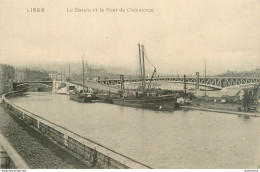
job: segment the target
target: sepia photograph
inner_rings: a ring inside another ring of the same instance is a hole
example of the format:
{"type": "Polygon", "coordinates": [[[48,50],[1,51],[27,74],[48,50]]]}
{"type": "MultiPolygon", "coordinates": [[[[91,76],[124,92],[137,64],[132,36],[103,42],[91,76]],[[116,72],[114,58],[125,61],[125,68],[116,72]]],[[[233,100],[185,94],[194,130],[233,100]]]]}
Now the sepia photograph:
{"type": "Polygon", "coordinates": [[[84,171],[96,169],[133,169],[138,170],[157,169],[186,169],[194,172],[199,169],[224,171],[222,169],[257,172],[260,168],[260,0],[94,0],[0,0],[0,172],[24,172],[33,170],[64,171],[68,169],[84,171]]]}

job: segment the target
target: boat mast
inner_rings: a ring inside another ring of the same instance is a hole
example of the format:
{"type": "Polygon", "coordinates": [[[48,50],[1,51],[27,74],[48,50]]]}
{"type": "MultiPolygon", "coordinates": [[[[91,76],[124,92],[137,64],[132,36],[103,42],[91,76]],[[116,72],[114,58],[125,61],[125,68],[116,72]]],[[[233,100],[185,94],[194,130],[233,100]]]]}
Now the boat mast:
{"type": "Polygon", "coordinates": [[[187,90],[186,79],[186,75],[184,73],[184,97],[186,100],[187,90]]]}
{"type": "Polygon", "coordinates": [[[84,55],[83,53],[82,60],[82,68],[83,76],[82,80],[83,92],[84,90],[84,55]]]}
{"type": "Polygon", "coordinates": [[[62,69],[62,65],[61,68],[60,80],[63,81],[63,79],[62,74],[63,76],[62,69]]]}
{"type": "Polygon", "coordinates": [[[206,59],[205,61],[205,99],[206,97],[206,59]]]}
{"type": "MultiPolygon", "coordinates": [[[[138,42],[139,56],[139,63],[140,67],[139,65],[140,69],[140,77],[141,79],[143,75],[142,68],[142,64],[141,55],[142,57],[141,52],[142,54],[141,50],[141,46],[138,42]]],[[[142,89],[143,87],[143,79],[142,81],[142,89]]]]}
{"type": "Polygon", "coordinates": [[[69,80],[70,78],[70,60],[69,62],[69,80]]]}
{"type": "Polygon", "coordinates": [[[142,45],[142,53],[143,67],[143,90],[145,93],[145,67],[144,54],[144,45],[142,45]]]}
{"type": "Polygon", "coordinates": [[[65,81],[66,72],[65,69],[65,65],[63,68],[64,72],[63,81],[65,81]]]}

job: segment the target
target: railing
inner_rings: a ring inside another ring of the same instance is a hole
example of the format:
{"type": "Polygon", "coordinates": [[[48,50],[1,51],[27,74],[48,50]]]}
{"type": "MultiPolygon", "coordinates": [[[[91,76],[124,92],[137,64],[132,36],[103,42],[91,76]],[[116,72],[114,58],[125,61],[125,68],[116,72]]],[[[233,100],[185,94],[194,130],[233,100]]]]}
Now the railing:
{"type": "Polygon", "coordinates": [[[54,140],[60,145],[70,150],[74,153],[79,156],[82,161],[92,165],[100,168],[113,169],[126,169],[130,168],[137,169],[147,169],[152,168],[144,164],[126,156],[91,140],[87,138],[81,136],[65,128],[47,120],[20,107],[10,102],[7,98],[13,94],[11,93],[7,93],[2,96],[4,104],[5,104],[6,108],[10,109],[16,117],[23,121],[27,124],[38,130],[42,133],[48,136],[54,140]]]}
{"type": "MultiPolygon", "coordinates": [[[[108,86],[110,85],[105,85],[94,81],[90,81],[89,80],[85,81],[85,82],[84,86],[86,89],[87,85],[94,90],[104,91],[107,92],[109,91],[114,93],[118,93],[118,91],[119,89],[114,87],[108,86]]],[[[82,83],[80,83],[73,81],[67,81],[68,83],[73,84],[78,86],[82,86],[82,83]]]]}
{"type": "MultiPolygon", "coordinates": [[[[88,82],[91,83],[98,85],[107,87],[108,88],[115,89],[119,90],[117,88],[109,86],[110,85],[105,85],[95,81],[88,80],[84,82],[88,82]]],[[[66,81],[69,83],[77,85],[82,86],[82,83],[74,81],[66,81]]],[[[85,85],[84,83],[84,87],[87,87],[85,85]]]]}

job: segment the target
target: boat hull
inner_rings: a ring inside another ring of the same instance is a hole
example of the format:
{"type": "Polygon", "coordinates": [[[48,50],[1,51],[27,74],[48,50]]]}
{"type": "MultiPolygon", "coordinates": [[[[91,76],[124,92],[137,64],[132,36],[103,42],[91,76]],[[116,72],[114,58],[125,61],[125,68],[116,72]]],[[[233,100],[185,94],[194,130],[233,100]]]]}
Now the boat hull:
{"type": "Polygon", "coordinates": [[[97,100],[97,98],[95,97],[89,97],[84,95],[74,94],[69,94],[70,100],[71,100],[79,102],[88,103],[92,103],[93,100],[97,100]]]}
{"type": "Polygon", "coordinates": [[[176,96],[172,95],[166,95],[164,96],[152,97],[134,98],[112,98],[108,99],[108,102],[114,104],[124,106],[139,108],[142,108],[156,110],[160,110],[171,111],[179,108],[179,106],[177,103],[177,101],[176,96]]]}

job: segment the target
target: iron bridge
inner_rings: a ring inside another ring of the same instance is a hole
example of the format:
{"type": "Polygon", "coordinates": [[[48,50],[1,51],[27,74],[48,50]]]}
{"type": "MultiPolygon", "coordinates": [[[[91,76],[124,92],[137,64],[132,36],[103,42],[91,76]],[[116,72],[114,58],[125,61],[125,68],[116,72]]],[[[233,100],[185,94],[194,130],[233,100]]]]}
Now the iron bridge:
{"type": "MultiPolygon", "coordinates": [[[[215,89],[221,89],[227,87],[239,85],[245,85],[258,83],[260,82],[260,78],[238,77],[207,77],[206,79],[202,77],[201,78],[197,78],[194,76],[190,76],[192,77],[186,77],[186,83],[196,85],[198,79],[198,85],[203,86],[205,86],[205,82],[206,83],[206,87],[209,87],[215,89]]],[[[184,82],[184,78],[182,77],[161,77],[159,78],[153,78],[152,81],[165,81],[169,82],[182,83],[184,82]]],[[[116,85],[121,84],[121,83],[120,79],[106,79],[104,80],[98,80],[97,82],[101,84],[110,85],[116,85]]],[[[138,83],[142,81],[142,78],[135,78],[133,79],[124,79],[124,82],[127,83],[138,83]]],[[[145,78],[146,82],[150,82],[150,78],[145,78]]]]}

